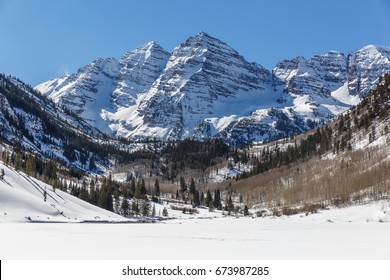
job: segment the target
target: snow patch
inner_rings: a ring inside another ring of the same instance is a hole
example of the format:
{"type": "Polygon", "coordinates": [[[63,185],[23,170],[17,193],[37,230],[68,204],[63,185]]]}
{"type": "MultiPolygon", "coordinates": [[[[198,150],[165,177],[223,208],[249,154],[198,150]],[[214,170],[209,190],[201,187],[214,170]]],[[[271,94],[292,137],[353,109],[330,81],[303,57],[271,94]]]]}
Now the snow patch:
{"type": "Polygon", "coordinates": [[[356,105],[360,102],[361,98],[358,96],[354,96],[349,94],[348,86],[348,82],[345,82],[343,86],[332,92],[331,91],[331,96],[335,98],[337,100],[345,104],[350,105],[356,105]]]}

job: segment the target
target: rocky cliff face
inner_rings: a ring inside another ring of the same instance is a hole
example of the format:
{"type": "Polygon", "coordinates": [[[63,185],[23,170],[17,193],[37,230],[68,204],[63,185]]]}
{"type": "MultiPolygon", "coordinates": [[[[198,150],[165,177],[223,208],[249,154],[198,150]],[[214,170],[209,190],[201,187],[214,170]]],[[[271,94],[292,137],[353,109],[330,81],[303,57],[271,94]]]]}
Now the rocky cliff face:
{"type": "Polygon", "coordinates": [[[331,92],[341,87],[347,79],[347,59],[343,54],[335,51],[331,51],[324,55],[317,55],[307,60],[301,56],[291,60],[284,60],[278,63],[273,70],[275,85],[283,87],[293,94],[300,95],[311,95],[326,98],[330,97],[331,92]]]}
{"type": "MultiPolygon", "coordinates": [[[[149,127],[159,127],[166,133],[161,136],[173,139],[190,137],[194,136],[194,130],[199,131],[198,127],[206,118],[220,118],[233,115],[245,115],[251,113],[256,99],[261,99],[266,90],[270,90],[271,73],[257,64],[248,62],[227,44],[204,33],[200,33],[196,36],[189,38],[174,50],[162,74],[146,95],[138,107],[138,111],[143,117],[143,124],[149,127]]],[[[135,131],[131,135],[143,136],[135,131]]]]}
{"type": "Polygon", "coordinates": [[[390,48],[371,45],[369,45],[354,53],[350,53],[348,56],[348,65],[347,69],[348,73],[348,90],[351,95],[357,95],[361,97],[367,96],[369,92],[378,82],[380,77],[381,77],[385,74],[390,72],[390,48]]]}
{"type": "Polygon", "coordinates": [[[164,50],[156,42],[152,41],[138,48],[123,55],[119,61],[120,67],[119,74],[116,78],[117,82],[116,87],[112,94],[113,100],[117,108],[128,107],[135,104],[139,94],[143,93],[149,90],[152,85],[160,75],[164,69],[169,58],[170,54],[164,50]]]}
{"type": "Polygon", "coordinates": [[[149,43],[125,54],[119,61],[112,59],[99,59],[81,69],[77,73],[49,81],[35,88],[56,102],[79,114],[96,127],[105,132],[135,140],[156,138],[165,140],[190,138],[203,139],[213,137],[220,137],[233,144],[254,141],[267,141],[303,132],[329,120],[359,101],[360,97],[367,95],[383,74],[390,71],[390,48],[368,46],[356,52],[347,55],[334,51],[307,59],[300,57],[279,62],[271,72],[258,64],[248,62],[227,44],[202,32],[182,42],[170,55],[154,42],[149,43]]]}
{"type": "Polygon", "coordinates": [[[104,132],[111,133],[109,126],[110,122],[105,120],[105,112],[111,112],[125,108],[135,104],[137,99],[138,95],[148,90],[161,73],[170,55],[154,42],[151,42],[123,55],[119,61],[113,58],[103,59],[98,59],[87,65],[79,69],[77,73],[48,81],[37,86],[35,89],[48,97],[61,106],[66,108],[76,113],[85,119],[92,125],[104,132]]]}

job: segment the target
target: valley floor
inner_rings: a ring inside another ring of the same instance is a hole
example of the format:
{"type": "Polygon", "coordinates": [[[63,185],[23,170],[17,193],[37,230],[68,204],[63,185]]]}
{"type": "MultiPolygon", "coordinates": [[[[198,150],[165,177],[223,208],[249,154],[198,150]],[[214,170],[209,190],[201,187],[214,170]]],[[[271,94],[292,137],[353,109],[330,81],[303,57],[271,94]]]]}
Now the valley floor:
{"type": "Polygon", "coordinates": [[[0,223],[0,259],[157,259],[298,259],[390,259],[390,222],[344,220],[348,215],[348,211],[339,216],[344,219],[338,219],[337,211],[329,210],[322,213],[305,216],[296,216],[288,218],[274,218],[255,219],[247,218],[181,219],[151,224],[72,224],[0,223]]]}

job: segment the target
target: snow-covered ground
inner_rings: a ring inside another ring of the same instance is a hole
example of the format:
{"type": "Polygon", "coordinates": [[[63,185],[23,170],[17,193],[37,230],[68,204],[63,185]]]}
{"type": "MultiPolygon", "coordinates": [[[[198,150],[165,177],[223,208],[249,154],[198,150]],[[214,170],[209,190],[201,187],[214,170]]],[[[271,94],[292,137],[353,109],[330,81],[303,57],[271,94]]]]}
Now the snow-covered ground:
{"type": "Polygon", "coordinates": [[[52,186],[46,184],[36,179],[5,165],[0,161],[0,169],[4,171],[5,175],[3,179],[0,178],[0,224],[3,222],[25,222],[29,221],[42,222],[83,222],[87,221],[100,222],[120,222],[127,221],[123,217],[95,206],[59,190],[53,190],[52,186]],[[46,201],[44,201],[44,193],[46,190],[46,201]]]}
{"type": "Polygon", "coordinates": [[[174,220],[152,224],[64,224],[0,223],[0,259],[6,259],[390,259],[390,223],[368,222],[364,221],[354,222],[337,222],[337,218],[331,221],[327,218],[331,212],[324,214],[317,214],[304,218],[297,217],[282,219],[223,218],[174,220]]]}
{"type": "Polygon", "coordinates": [[[163,208],[167,208],[170,217],[175,219],[151,223],[79,223],[95,221],[121,222],[129,220],[89,204],[58,190],[54,192],[50,186],[4,165],[0,161],[0,168],[4,169],[6,175],[0,181],[0,259],[231,259],[390,259],[390,202],[385,200],[341,209],[335,208],[307,216],[303,214],[276,218],[224,217],[220,211],[208,212],[207,208],[199,209],[196,215],[185,214],[171,208],[184,206],[176,203],[155,204],[156,214],[161,213],[163,208]],[[43,193],[46,188],[48,200],[44,201],[43,193]]]}
{"type": "Polygon", "coordinates": [[[214,213],[201,213],[198,218],[184,214],[181,219],[168,220],[163,222],[143,224],[108,224],[74,223],[63,224],[53,223],[0,223],[0,259],[7,259],[179,259],[349,259],[390,259],[390,225],[389,221],[390,209],[388,200],[369,204],[341,209],[331,209],[315,214],[276,218],[223,217],[214,213]]]}
{"type": "Polygon", "coordinates": [[[228,179],[233,178],[234,178],[239,174],[250,171],[251,169],[251,165],[237,164],[231,167],[224,167],[210,173],[209,178],[208,177],[209,182],[222,182],[228,179]]]}

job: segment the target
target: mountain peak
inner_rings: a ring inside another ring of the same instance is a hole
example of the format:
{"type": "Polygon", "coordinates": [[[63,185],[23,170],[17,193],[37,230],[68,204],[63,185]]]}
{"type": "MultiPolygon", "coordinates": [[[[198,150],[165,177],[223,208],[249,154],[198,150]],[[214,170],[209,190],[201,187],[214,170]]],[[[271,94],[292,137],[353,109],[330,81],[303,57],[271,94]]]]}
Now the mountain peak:
{"type": "Polygon", "coordinates": [[[390,48],[388,47],[381,46],[377,45],[373,45],[372,44],[365,46],[357,52],[360,53],[370,54],[385,53],[390,53],[390,48]]]}
{"type": "Polygon", "coordinates": [[[121,62],[124,63],[128,61],[132,61],[135,59],[139,61],[149,59],[147,58],[153,57],[156,55],[160,54],[163,56],[169,56],[168,52],[164,50],[161,46],[154,41],[151,41],[138,47],[134,50],[126,52],[121,58],[121,62]]]}
{"type": "Polygon", "coordinates": [[[205,32],[201,31],[194,36],[191,36],[178,47],[186,47],[191,45],[197,47],[207,47],[210,45],[227,45],[227,44],[205,32]]]}
{"type": "Polygon", "coordinates": [[[203,31],[199,32],[196,36],[197,37],[202,37],[215,38],[211,36],[207,33],[203,31]]]}
{"type": "Polygon", "coordinates": [[[152,40],[153,41],[150,41],[147,43],[139,47],[139,49],[163,49],[157,42],[152,40]]]}
{"type": "Polygon", "coordinates": [[[334,57],[339,56],[344,56],[344,54],[338,51],[334,50],[329,50],[331,51],[328,51],[327,55],[330,56],[336,56],[334,57]]]}
{"type": "Polygon", "coordinates": [[[150,41],[144,45],[149,46],[159,45],[155,42],[157,41],[151,40],[153,41],[150,41]]]}
{"type": "Polygon", "coordinates": [[[149,41],[149,42],[139,46],[135,49],[127,52],[123,55],[122,59],[132,54],[137,53],[144,53],[156,50],[166,52],[159,44],[154,41],[149,41]]]}
{"type": "Polygon", "coordinates": [[[205,42],[215,44],[215,43],[220,44],[227,45],[226,43],[212,36],[207,33],[202,31],[203,32],[200,32],[194,37],[197,42],[205,42]]]}

